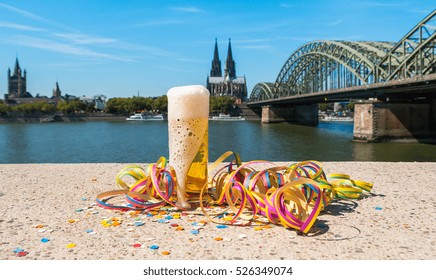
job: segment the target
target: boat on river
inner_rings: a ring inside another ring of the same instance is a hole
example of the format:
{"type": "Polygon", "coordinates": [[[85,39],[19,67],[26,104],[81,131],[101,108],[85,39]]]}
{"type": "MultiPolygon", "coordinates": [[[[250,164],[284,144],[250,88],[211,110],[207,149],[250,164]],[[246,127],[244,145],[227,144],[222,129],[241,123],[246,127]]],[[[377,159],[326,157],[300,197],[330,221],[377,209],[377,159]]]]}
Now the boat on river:
{"type": "Polygon", "coordinates": [[[320,119],[320,121],[333,122],[353,122],[354,120],[355,119],[351,117],[347,117],[331,116],[325,116],[325,117],[320,119]]]}
{"type": "Polygon", "coordinates": [[[209,120],[222,121],[245,121],[245,118],[243,118],[240,116],[232,116],[224,114],[219,114],[219,116],[214,116],[209,120]]]}
{"type": "Polygon", "coordinates": [[[128,121],[162,121],[164,120],[164,116],[161,114],[153,115],[151,114],[137,113],[133,115],[132,115],[128,118],[125,119],[128,121]]]}

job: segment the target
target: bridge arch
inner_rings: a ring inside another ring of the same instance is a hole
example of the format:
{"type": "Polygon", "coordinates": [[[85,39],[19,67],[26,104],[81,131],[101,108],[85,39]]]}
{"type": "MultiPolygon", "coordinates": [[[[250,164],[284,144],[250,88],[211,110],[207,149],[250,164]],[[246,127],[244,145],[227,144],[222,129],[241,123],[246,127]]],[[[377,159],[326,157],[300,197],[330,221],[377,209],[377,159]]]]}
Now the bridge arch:
{"type": "Polygon", "coordinates": [[[434,10],[403,37],[398,43],[361,41],[357,42],[321,40],[307,43],[295,51],[286,61],[280,71],[274,84],[270,83],[263,83],[264,85],[255,86],[250,97],[250,102],[252,102],[317,92],[336,91],[341,89],[413,77],[419,75],[424,75],[436,73],[436,10],[434,10]]]}
{"type": "Polygon", "coordinates": [[[252,91],[250,99],[257,100],[266,100],[273,99],[275,96],[274,91],[275,91],[274,87],[274,83],[266,82],[262,82],[256,84],[252,91]]]}

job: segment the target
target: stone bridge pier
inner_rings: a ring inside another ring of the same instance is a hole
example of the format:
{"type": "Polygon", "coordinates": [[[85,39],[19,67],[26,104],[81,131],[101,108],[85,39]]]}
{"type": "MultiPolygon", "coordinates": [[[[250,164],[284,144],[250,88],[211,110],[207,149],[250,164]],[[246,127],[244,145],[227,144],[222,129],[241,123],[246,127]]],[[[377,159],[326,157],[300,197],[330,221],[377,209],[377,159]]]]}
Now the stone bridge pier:
{"type": "Polygon", "coordinates": [[[436,99],[434,99],[426,103],[403,103],[399,102],[393,103],[385,102],[377,100],[369,100],[361,102],[355,104],[354,127],[353,141],[371,142],[392,141],[392,140],[436,142],[436,99]]]}
{"type": "Polygon", "coordinates": [[[288,122],[300,124],[317,124],[319,119],[318,118],[318,104],[313,104],[311,105],[298,105],[288,106],[268,105],[262,107],[262,115],[261,119],[262,123],[288,122]]]}

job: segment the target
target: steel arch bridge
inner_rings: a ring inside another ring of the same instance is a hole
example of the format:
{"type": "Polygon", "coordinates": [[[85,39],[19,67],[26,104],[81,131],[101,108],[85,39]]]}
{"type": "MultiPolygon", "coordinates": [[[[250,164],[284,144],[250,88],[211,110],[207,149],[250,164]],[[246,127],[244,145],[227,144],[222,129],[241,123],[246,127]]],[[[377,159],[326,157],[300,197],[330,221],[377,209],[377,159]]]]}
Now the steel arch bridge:
{"type": "Polygon", "coordinates": [[[336,41],[322,40],[307,43],[295,51],[285,62],[274,83],[265,82],[256,84],[251,93],[249,102],[259,102],[293,96],[328,91],[334,91],[352,87],[381,83],[415,77],[421,75],[436,74],[436,9],[405,35],[399,42],[336,41]]]}

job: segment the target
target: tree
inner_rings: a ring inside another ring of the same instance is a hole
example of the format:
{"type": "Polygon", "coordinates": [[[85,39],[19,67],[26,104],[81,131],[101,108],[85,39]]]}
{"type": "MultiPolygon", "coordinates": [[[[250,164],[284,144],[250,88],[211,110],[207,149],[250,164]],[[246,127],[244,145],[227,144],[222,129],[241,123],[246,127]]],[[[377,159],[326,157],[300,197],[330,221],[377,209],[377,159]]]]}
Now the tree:
{"type": "Polygon", "coordinates": [[[211,95],[209,104],[210,110],[209,108],[210,112],[217,113],[225,113],[228,109],[230,106],[234,104],[234,100],[231,97],[227,96],[218,96],[216,97],[212,96],[211,95]]]}
{"type": "Polygon", "coordinates": [[[65,113],[70,114],[76,112],[86,111],[87,107],[86,103],[83,102],[78,99],[74,99],[76,100],[67,101],[63,101],[59,102],[57,106],[57,110],[65,113]]]}
{"type": "Polygon", "coordinates": [[[9,110],[9,106],[5,105],[4,103],[0,103],[0,115],[5,115],[9,110]]]}
{"type": "Polygon", "coordinates": [[[166,95],[162,95],[164,96],[160,96],[154,99],[152,105],[152,109],[155,110],[163,112],[166,112],[168,107],[168,100],[166,95]]]}

